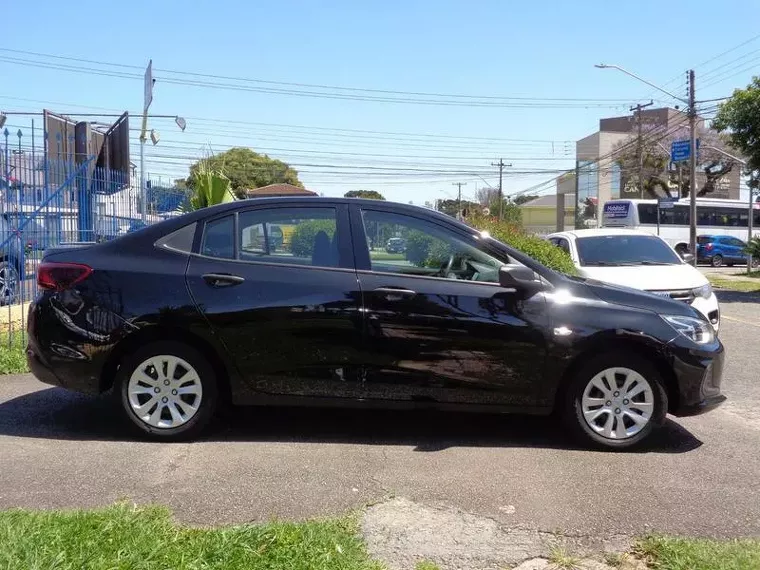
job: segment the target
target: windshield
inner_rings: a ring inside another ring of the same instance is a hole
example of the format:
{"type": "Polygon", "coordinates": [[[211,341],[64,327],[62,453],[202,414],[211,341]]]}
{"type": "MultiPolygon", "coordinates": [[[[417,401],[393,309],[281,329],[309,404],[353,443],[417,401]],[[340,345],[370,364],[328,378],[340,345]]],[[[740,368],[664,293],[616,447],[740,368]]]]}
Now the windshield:
{"type": "Polygon", "coordinates": [[[578,238],[576,242],[579,259],[582,266],[614,266],[637,265],[663,265],[680,264],[681,260],[678,256],[666,243],[656,236],[630,235],[608,235],[578,238]]]}

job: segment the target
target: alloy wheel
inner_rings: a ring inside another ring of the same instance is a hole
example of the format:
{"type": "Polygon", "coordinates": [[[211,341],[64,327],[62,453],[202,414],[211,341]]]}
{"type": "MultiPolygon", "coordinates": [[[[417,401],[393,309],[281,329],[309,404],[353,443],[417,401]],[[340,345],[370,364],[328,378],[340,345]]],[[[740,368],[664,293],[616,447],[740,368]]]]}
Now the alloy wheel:
{"type": "Polygon", "coordinates": [[[18,278],[18,273],[12,264],[5,262],[0,264],[0,302],[7,303],[11,302],[15,297],[19,279],[18,278]]]}
{"type": "Polygon", "coordinates": [[[167,429],[176,428],[185,424],[193,418],[199,410],[203,394],[201,380],[196,370],[187,361],[172,355],[158,355],[145,360],[133,372],[129,380],[127,388],[128,401],[133,412],[141,421],[153,427],[167,429]]]}
{"type": "Polygon", "coordinates": [[[650,421],[654,412],[654,394],[651,386],[641,374],[629,368],[617,367],[604,369],[589,381],[584,390],[581,402],[583,416],[589,427],[602,437],[614,440],[621,440],[633,437],[641,431],[650,421]]]}

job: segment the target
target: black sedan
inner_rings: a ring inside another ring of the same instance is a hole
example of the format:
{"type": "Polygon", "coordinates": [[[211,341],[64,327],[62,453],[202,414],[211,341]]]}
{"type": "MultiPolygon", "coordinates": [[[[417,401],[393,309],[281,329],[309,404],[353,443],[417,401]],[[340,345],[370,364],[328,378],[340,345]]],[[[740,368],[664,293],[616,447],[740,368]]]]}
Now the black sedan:
{"type": "Polygon", "coordinates": [[[41,381],[92,394],[113,390],[127,419],[140,433],[159,440],[187,439],[199,434],[223,403],[254,404],[375,405],[543,414],[559,411],[571,430],[593,445],[623,449],[643,441],[670,414],[697,414],[721,404],[720,386],[724,351],[709,322],[687,304],[628,289],[558,274],[523,254],[446,215],[411,206],[368,200],[320,198],[274,198],[241,201],[201,210],[136,231],[108,243],[47,251],[38,273],[39,294],[30,312],[28,358],[31,369],[41,381]],[[397,235],[406,241],[402,258],[369,249],[368,235],[397,235]],[[274,245],[276,226],[286,238],[274,245]]]}

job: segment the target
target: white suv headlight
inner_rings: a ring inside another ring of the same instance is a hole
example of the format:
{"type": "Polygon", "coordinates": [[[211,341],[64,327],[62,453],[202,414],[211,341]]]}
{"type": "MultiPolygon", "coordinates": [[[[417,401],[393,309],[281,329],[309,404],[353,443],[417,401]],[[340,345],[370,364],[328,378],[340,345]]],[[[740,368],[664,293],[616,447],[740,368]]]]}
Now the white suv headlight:
{"type": "Polygon", "coordinates": [[[715,333],[711,324],[701,319],[687,316],[669,315],[663,315],[662,318],[680,334],[688,338],[697,344],[707,344],[713,341],[715,337],[715,333]]]}
{"type": "Polygon", "coordinates": [[[708,283],[704,285],[693,289],[692,288],[692,292],[695,297],[701,297],[708,300],[711,296],[713,291],[712,290],[711,284],[708,283]]]}

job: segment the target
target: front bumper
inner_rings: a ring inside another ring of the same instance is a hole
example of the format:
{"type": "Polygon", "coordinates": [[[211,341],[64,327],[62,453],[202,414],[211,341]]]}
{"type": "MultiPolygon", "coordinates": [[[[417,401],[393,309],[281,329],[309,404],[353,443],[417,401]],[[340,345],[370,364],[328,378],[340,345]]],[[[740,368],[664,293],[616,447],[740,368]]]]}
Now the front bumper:
{"type": "Polygon", "coordinates": [[[678,390],[677,402],[671,402],[670,413],[679,417],[695,415],[707,412],[715,408],[724,402],[726,398],[721,392],[721,386],[725,356],[725,350],[721,342],[717,339],[710,345],[696,348],[689,340],[677,338],[670,344],[672,367],[675,377],[678,390]]]}
{"type": "Polygon", "coordinates": [[[710,321],[716,332],[719,330],[720,324],[720,313],[718,300],[714,292],[712,292],[709,298],[697,297],[690,303],[691,307],[698,311],[710,321]]]}

